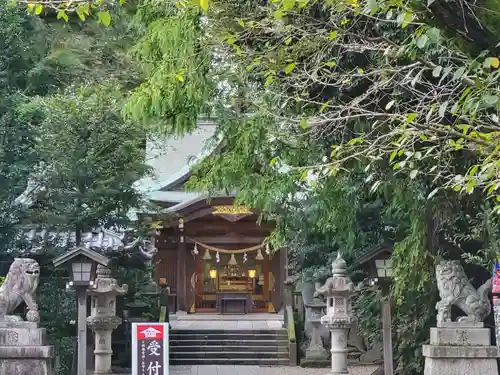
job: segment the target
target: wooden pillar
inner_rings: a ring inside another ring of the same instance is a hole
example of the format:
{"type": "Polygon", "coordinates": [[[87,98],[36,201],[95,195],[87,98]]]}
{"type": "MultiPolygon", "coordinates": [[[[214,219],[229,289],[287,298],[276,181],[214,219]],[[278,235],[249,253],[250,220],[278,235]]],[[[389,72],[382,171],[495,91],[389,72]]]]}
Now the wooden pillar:
{"type": "Polygon", "coordinates": [[[262,267],[262,271],[264,276],[263,293],[263,297],[266,302],[266,308],[269,306],[267,306],[271,301],[269,289],[269,280],[270,264],[269,256],[265,253],[262,267]]]}
{"type": "Polygon", "coordinates": [[[77,323],[78,331],[78,359],[77,363],[78,369],[77,375],[87,375],[87,325],[86,321],[87,317],[87,295],[85,287],[78,287],[76,291],[77,292],[78,312],[78,319],[77,323]]]}
{"type": "Polygon", "coordinates": [[[393,375],[393,359],[392,336],[392,330],[391,305],[390,298],[388,297],[383,300],[382,311],[383,340],[384,371],[384,375],[393,375]]]}
{"type": "Polygon", "coordinates": [[[186,274],[186,245],[184,233],[184,222],[183,218],[180,218],[178,227],[179,229],[178,243],[177,270],[177,305],[179,311],[187,312],[189,307],[186,304],[186,285],[187,281],[186,274]]]}

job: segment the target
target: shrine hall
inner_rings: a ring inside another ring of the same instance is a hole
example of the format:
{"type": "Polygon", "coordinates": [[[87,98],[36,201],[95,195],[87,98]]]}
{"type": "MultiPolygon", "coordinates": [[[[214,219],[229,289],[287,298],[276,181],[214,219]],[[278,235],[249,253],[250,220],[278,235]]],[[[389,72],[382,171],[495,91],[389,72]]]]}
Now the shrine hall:
{"type": "MultiPolygon", "coordinates": [[[[156,232],[155,245],[158,250],[155,258],[157,283],[168,285],[170,290],[169,312],[235,314],[268,313],[278,312],[282,306],[283,281],[285,277],[286,250],[271,249],[267,239],[274,228],[273,222],[259,222],[259,214],[248,207],[234,204],[235,194],[221,194],[214,196],[186,191],[184,185],[191,175],[191,165],[217,149],[216,145],[209,146],[215,127],[214,122],[199,120],[197,131],[180,139],[170,139],[166,149],[165,143],[147,144],[148,161],[155,173],[155,179],[140,182],[139,187],[147,194],[150,201],[163,210],[168,218],[155,222],[156,232]]],[[[147,216],[146,212],[138,212],[138,216],[147,216]]]]}

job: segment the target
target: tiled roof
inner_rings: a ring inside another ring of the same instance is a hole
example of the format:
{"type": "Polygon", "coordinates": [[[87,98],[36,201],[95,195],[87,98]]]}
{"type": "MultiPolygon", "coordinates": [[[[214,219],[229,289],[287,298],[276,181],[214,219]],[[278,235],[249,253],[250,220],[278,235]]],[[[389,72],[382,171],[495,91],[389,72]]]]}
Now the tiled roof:
{"type": "MultiPolygon", "coordinates": [[[[31,227],[29,228],[20,228],[18,239],[23,245],[24,252],[41,252],[49,248],[53,248],[68,249],[75,246],[76,240],[75,232],[65,230],[61,231],[57,230],[48,230],[37,227],[31,227]]],[[[97,230],[92,232],[82,233],[81,246],[104,254],[123,250],[123,242],[122,240],[123,234],[118,233],[107,230],[97,230]]]]}

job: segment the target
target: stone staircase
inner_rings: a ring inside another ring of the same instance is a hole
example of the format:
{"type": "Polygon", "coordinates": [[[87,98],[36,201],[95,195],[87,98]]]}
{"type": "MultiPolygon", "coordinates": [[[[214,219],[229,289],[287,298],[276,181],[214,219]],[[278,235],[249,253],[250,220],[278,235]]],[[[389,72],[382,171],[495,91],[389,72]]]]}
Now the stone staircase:
{"type": "Polygon", "coordinates": [[[177,329],[173,328],[170,332],[170,365],[260,365],[265,366],[282,365],[289,365],[289,352],[287,331],[283,329],[233,329],[229,330],[213,329],[177,329]]]}

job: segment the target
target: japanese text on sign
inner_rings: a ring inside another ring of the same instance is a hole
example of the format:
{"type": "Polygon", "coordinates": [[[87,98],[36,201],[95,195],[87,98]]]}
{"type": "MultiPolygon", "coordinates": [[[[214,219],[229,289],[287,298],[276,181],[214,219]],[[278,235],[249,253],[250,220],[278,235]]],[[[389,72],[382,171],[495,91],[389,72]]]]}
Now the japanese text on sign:
{"type": "Polygon", "coordinates": [[[168,375],[168,323],[138,323],[133,325],[133,350],[133,371],[132,375],[168,375]]]}

